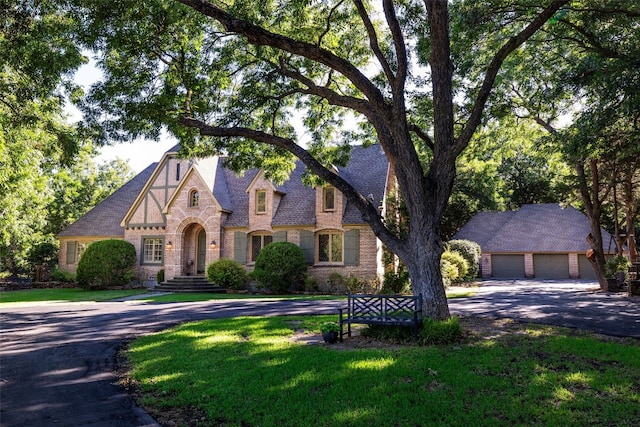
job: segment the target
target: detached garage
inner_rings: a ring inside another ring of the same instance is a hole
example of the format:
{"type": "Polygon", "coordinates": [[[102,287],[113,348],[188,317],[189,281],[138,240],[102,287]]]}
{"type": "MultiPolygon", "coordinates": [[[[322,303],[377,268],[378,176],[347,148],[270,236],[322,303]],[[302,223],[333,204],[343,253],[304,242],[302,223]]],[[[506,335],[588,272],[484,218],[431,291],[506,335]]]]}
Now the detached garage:
{"type": "MultiPolygon", "coordinates": [[[[595,273],[585,254],[589,248],[585,238],[591,232],[587,217],[572,207],[563,208],[556,204],[523,205],[518,211],[494,212],[483,212],[476,215],[453,237],[477,242],[482,247],[482,277],[507,278],[582,279],[595,280],[595,273]]],[[[603,230],[603,238],[605,242],[610,240],[611,236],[603,230]]]]}

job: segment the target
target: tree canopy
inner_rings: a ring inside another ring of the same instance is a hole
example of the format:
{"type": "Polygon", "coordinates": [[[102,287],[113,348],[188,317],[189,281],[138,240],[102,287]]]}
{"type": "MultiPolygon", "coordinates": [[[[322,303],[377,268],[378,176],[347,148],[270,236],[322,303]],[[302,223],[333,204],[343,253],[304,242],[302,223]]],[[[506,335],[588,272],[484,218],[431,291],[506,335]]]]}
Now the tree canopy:
{"type": "Polygon", "coordinates": [[[554,16],[569,0],[503,2],[506,7],[496,10],[492,18],[503,25],[492,41],[491,52],[473,74],[466,73],[453,48],[451,35],[464,33],[451,25],[450,10],[469,10],[468,17],[473,19],[475,2],[435,0],[415,1],[261,1],[243,0],[226,3],[202,0],[121,1],[114,3],[93,0],[71,3],[85,31],[79,38],[89,48],[101,53],[97,57],[106,79],[90,91],[83,108],[91,125],[105,138],[120,139],[145,135],[155,137],[163,125],[181,140],[183,155],[230,154],[230,166],[240,169],[258,165],[277,181],[292,169],[294,157],[302,160],[310,172],[339,189],[360,212],[381,241],[407,265],[415,294],[422,294],[426,316],[445,319],[449,314],[439,267],[442,250],[441,223],[456,176],[456,161],[476,132],[503,63],[554,16]],[[334,173],[330,165],[344,163],[350,143],[379,143],[389,160],[409,216],[407,236],[399,236],[387,227],[375,204],[334,173]],[[293,116],[300,117],[300,128],[292,126],[293,116]]]}

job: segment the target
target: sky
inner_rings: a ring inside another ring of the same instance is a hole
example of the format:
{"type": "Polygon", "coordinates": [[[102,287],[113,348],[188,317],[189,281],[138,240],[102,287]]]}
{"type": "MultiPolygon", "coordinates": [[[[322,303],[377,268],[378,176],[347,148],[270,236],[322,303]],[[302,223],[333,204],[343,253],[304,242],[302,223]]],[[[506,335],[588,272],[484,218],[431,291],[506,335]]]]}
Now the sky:
{"type": "MultiPolygon", "coordinates": [[[[155,141],[139,139],[128,143],[122,143],[111,146],[104,147],[100,150],[101,154],[96,160],[99,163],[107,162],[119,158],[128,162],[133,171],[137,173],[145,169],[148,165],[161,159],[163,154],[177,143],[177,141],[164,133],[160,141],[155,141]]],[[[102,76],[101,72],[91,61],[79,69],[75,76],[75,82],[83,86],[87,90],[90,84],[99,80],[102,76]]],[[[74,107],[69,105],[66,109],[71,121],[80,120],[80,112],[74,107]]]]}

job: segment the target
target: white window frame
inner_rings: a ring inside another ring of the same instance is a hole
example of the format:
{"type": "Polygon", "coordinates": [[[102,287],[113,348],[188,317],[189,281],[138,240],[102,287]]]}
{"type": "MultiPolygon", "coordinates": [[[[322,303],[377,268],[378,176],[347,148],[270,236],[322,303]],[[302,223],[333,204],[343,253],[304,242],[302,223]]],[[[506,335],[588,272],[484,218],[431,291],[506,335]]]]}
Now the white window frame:
{"type": "Polygon", "coordinates": [[[164,260],[164,239],[159,237],[143,237],[142,242],[142,264],[149,265],[151,264],[156,265],[162,265],[164,260]]]}
{"type": "Polygon", "coordinates": [[[344,233],[341,231],[323,231],[316,234],[316,262],[320,264],[344,264],[344,233]],[[327,249],[327,260],[321,260],[321,252],[320,241],[322,236],[328,236],[327,249]],[[340,249],[339,258],[336,253],[335,255],[333,250],[334,246],[333,241],[336,237],[340,239],[340,249]]]}
{"type": "Polygon", "coordinates": [[[267,191],[263,189],[260,189],[255,191],[255,210],[256,214],[266,214],[267,210],[267,191]],[[261,194],[264,198],[264,202],[262,206],[259,202],[260,200],[261,194]]]}

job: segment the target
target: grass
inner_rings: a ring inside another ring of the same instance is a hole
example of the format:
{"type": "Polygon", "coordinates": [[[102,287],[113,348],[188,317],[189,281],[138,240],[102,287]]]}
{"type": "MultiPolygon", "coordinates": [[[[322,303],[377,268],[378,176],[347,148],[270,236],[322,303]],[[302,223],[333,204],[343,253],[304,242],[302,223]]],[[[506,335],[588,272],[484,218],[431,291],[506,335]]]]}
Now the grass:
{"type": "Polygon", "coordinates": [[[323,321],[335,320],[335,316],[311,316],[307,317],[238,318],[189,323],[161,333],[140,338],[131,343],[127,355],[131,363],[131,377],[141,391],[141,403],[164,424],[212,426],[379,426],[383,425],[406,426],[512,426],[516,425],[565,426],[600,425],[635,426],[640,418],[640,347],[637,341],[615,342],[569,330],[544,326],[522,325],[514,332],[491,338],[476,337],[454,344],[428,347],[408,346],[381,346],[365,348],[305,344],[290,340],[295,330],[316,335],[323,321]]]}
{"type": "MultiPolygon", "coordinates": [[[[61,289],[35,289],[16,291],[6,291],[0,292],[0,303],[59,301],[69,302],[92,301],[104,301],[122,298],[135,295],[147,293],[145,289],[122,290],[88,291],[77,288],[63,288],[61,289]]],[[[345,296],[327,295],[267,295],[233,294],[189,293],[176,293],[145,297],[143,301],[162,303],[175,302],[197,302],[222,299],[248,299],[265,298],[318,300],[339,299],[345,296]]],[[[457,288],[453,290],[447,290],[447,298],[460,298],[475,295],[475,288],[464,289],[457,288]]]]}
{"type": "Polygon", "coordinates": [[[35,289],[15,291],[4,291],[0,292],[0,303],[33,302],[42,302],[46,301],[50,302],[59,301],[69,302],[90,301],[97,301],[95,302],[117,299],[139,294],[147,291],[139,289],[127,290],[117,290],[89,291],[78,288],[62,288],[60,289],[35,289]]]}

